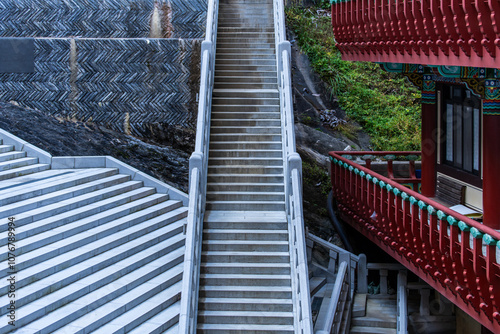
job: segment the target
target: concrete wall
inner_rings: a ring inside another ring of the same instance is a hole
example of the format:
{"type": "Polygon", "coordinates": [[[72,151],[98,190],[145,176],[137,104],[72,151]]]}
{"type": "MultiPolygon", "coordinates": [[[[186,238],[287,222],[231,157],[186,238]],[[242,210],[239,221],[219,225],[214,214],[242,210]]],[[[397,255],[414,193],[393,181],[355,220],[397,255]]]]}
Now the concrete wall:
{"type": "Polygon", "coordinates": [[[21,105],[61,116],[93,121],[121,131],[142,135],[146,125],[156,122],[184,128],[195,128],[197,106],[196,95],[199,85],[199,58],[201,39],[204,34],[206,15],[206,0],[189,1],[177,0],[162,3],[149,0],[50,0],[46,1],[20,0],[0,0],[0,36],[34,38],[34,73],[0,73],[0,101],[15,101],[21,105]]]}

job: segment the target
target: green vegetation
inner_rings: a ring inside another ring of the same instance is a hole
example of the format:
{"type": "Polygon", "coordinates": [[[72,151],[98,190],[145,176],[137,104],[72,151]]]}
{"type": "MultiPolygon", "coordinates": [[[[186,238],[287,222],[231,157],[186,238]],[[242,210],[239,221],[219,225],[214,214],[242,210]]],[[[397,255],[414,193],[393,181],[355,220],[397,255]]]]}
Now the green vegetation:
{"type": "Polygon", "coordinates": [[[320,215],[327,216],[325,205],[328,195],[331,189],[331,185],[328,173],[324,168],[311,161],[304,159],[302,163],[303,191],[309,195],[307,197],[310,202],[306,203],[307,209],[320,215]]]}
{"type": "Polygon", "coordinates": [[[291,7],[286,9],[287,23],[296,35],[296,39],[300,47],[308,56],[314,69],[332,89],[332,93],[336,95],[340,105],[346,112],[348,117],[359,123],[372,138],[372,145],[375,150],[420,150],[420,92],[409,83],[403,76],[383,71],[378,64],[342,61],[340,53],[335,47],[335,42],[331,27],[331,19],[323,12],[307,8],[291,7]]]}

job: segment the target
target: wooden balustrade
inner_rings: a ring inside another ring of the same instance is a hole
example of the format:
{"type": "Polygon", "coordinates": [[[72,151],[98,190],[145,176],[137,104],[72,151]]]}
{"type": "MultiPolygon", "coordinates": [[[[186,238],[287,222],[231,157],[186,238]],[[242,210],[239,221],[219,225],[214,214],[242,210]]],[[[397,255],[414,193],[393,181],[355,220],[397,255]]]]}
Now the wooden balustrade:
{"type": "Polygon", "coordinates": [[[345,60],[403,63],[413,63],[435,65],[462,66],[466,60],[469,66],[497,68],[498,64],[495,60],[500,48],[500,33],[497,16],[500,15],[500,2],[496,0],[400,0],[394,1],[372,0],[333,0],[332,9],[332,23],[337,45],[345,60]]]}
{"type": "Polygon", "coordinates": [[[500,266],[497,260],[497,252],[500,247],[500,233],[456,212],[413,191],[342,156],[346,152],[330,152],[332,163],[332,173],[331,178],[334,196],[337,202],[340,217],[420,277],[443,295],[493,332],[500,332],[500,284],[500,266]]]}

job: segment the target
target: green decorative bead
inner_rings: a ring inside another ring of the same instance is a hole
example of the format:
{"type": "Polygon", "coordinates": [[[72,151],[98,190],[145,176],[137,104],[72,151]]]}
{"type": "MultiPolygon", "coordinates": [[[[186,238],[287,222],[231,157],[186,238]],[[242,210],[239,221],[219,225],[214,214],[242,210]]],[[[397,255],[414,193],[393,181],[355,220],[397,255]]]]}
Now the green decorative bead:
{"type": "Polygon", "coordinates": [[[477,238],[475,239],[481,238],[483,237],[484,233],[483,233],[476,228],[474,227],[473,226],[470,230],[471,235],[475,238],[477,238]]]}
{"type": "Polygon", "coordinates": [[[363,171],[360,171],[360,175],[361,177],[365,177],[366,175],[367,174],[363,171]]]}
{"type": "Polygon", "coordinates": [[[400,190],[396,188],[393,188],[393,192],[397,197],[398,195],[399,197],[400,193],[402,198],[402,194],[400,190]]]}
{"type": "Polygon", "coordinates": [[[350,165],[344,162],[343,164],[344,168],[346,168],[347,169],[350,165]]]}
{"type": "Polygon", "coordinates": [[[407,201],[411,198],[410,197],[406,192],[402,192],[401,194],[401,198],[405,201],[407,201]]]}
{"type": "Polygon", "coordinates": [[[467,232],[471,230],[471,227],[464,222],[459,220],[458,225],[461,230],[462,231],[467,232]]]}
{"type": "Polygon", "coordinates": [[[360,174],[360,170],[357,168],[355,168],[354,171],[355,174],[358,175],[360,174]]]}
{"type": "Polygon", "coordinates": [[[411,161],[414,161],[419,159],[420,158],[416,155],[408,155],[406,158],[411,161]]]}
{"type": "Polygon", "coordinates": [[[376,184],[379,182],[378,178],[374,177],[372,180],[373,183],[376,184]]]}
{"type": "Polygon", "coordinates": [[[360,158],[363,160],[367,160],[369,159],[371,160],[375,157],[372,155],[364,155],[360,158]]]}
{"type": "Polygon", "coordinates": [[[386,188],[390,193],[393,189],[393,188],[390,184],[388,184],[387,183],[386,188]]]}
{"type": "Polygon", "coordinates": [[[367,174],[366,177],[367,180],[369,181],[373,179],[373,177],[369,174],[367,174]]]}
{"type": "Polygon", "coordinates": [[[497,248],[499,248],[500,250],[500,241],[498,241],[497,244],[497,248]]]}
{"type": "Polygon", "coordinates": [[[484,234],[483,237],[483,241],[484,241],[486,245],[488,245],[492,246],[497,244],[498,240],[494,239],[493,237],[488,234],[484,234]]]}
{"type": "Polygon", "coordinates": [[[396,158],[396,156],[391,154],[387,154],[389,155],[385,155],[384,158],[384,159],[389,160],[395,160],[396,158]]]}
{"type": "Polygon", "coordinates": [[[332,157],[331,155],[330,157],[329,157],[331,161],[336,162],[337,160],[337,159],[332,157]]]}
{"type": "Polygon", "coordinates": [[[350,172],[353,172],[354,168],[353,166],[349,166],[349,168],[348,168],[350,172]]]}
{"type": "Polygon", "coordinates": [[[385,188],[386,183],[382,181],[379,182],[380,187],[385,188]]]}
{"type": "Polygon", "coordinates": [[[458,224],[458,223],[457,219],[453,218],[455,217],[449,216],[447,218],[448,223],[452,226],[457,226],[458,224]]]}
{"type": "Polygon", "coordinates": [[[352,160],[352,156],[350,155],[343,155],[341,156],[349,160],[352,160]]]}
{"type": "Polygon", "coordinates": [[[428,205],[427,208],[428,213],[432,215],[436,215],[437,214],[437,210],[435,208],[430,205],[428,205]]]}
{"type": "Polygon", "coordinates": [[[410,196],[409,200],[412,205],[413,205],[419,201],[413,196],[410,196]]]}
{"type": "Polygon", "coordinates": [[[424,202],[420,200],[418,202],[418,206],[421,207],[419,208],[423,210],[424,209],[427,207],[427,204],[424,202]]]}
{"type": "Polygon", "coordinates": [[[437,212],[438,219],[443,220],[446,218],[446,214],[443,211],[439,210],[437,212]]]}

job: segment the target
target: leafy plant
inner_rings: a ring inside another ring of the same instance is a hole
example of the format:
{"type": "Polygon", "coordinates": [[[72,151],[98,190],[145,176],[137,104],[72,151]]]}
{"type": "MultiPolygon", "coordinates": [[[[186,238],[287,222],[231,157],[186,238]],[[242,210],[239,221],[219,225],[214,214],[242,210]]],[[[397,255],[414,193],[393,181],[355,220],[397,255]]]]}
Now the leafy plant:
{"type": "MultiPolygon", "coordinates": [[[[340,52],[335,48],[335,40],[332,32],[331,19],[327,14],[329,12],[308,8],[290,7],[286,9],[288,27],[296,33],[296,41],[308,56],[314,69],[331,88],[333,94],[337,96],[340,105],[346,112],[349,117],[359,123],[371,136],[374,149],[379,150],[420,150],[420,92],[414,87],[401,75],[383,71],[377,64],[371,63],[342,61],[340,52]]],[[[322,6],[323,1],[317,1],[317,6],[322,6]]]]}

